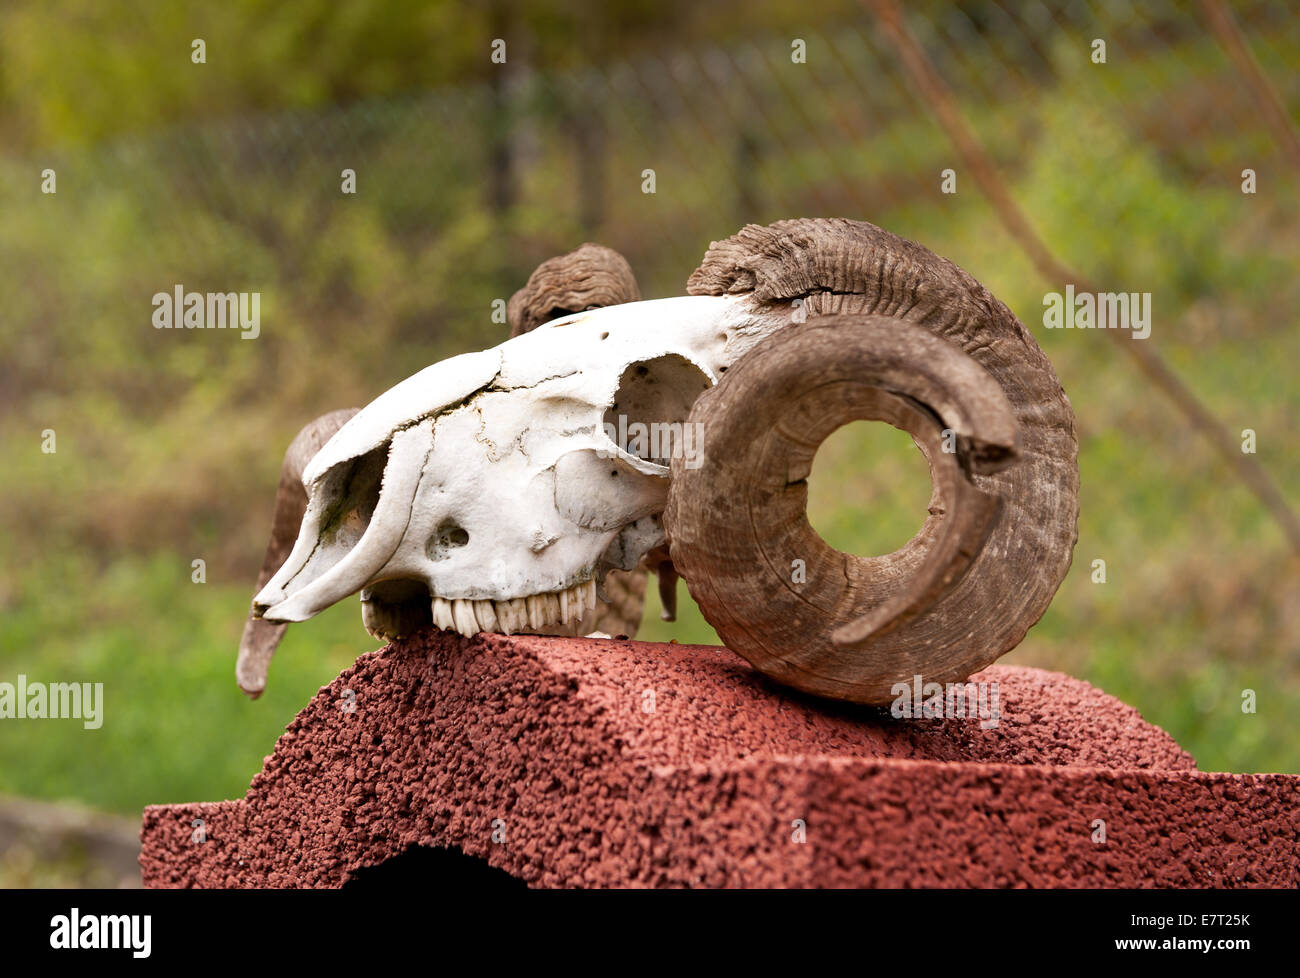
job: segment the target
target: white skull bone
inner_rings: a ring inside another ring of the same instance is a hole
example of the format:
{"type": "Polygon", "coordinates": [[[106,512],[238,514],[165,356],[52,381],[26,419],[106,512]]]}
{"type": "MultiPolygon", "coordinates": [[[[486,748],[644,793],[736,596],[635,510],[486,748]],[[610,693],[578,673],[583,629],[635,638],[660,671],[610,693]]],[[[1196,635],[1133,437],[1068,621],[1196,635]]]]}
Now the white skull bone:
{"type": "Polygon", "coordinates": [[[623,304],[560,318],[487,351],[454,357],[427,368],[386,392],[346,423],[312,460],[302,475],[310,499],[295,546],[282,567],[254,599],[254,611],[269,621],[304,621],[351,593],[393,582],[418,582],[428,590],[434,624],[469,635],[482,631],[517,631],[580,619],[595,604],[596,584],[611,567],[632,568],[664,539],[660,517],[667,497],[667,454],[697,450],[684,423],[696,396],[713,384],[730,363],[790,318],[756,309],[744,296],[693,296],[623,304]],[[642,436],[651,424],[674,441],[655,450],[642,436]]]}

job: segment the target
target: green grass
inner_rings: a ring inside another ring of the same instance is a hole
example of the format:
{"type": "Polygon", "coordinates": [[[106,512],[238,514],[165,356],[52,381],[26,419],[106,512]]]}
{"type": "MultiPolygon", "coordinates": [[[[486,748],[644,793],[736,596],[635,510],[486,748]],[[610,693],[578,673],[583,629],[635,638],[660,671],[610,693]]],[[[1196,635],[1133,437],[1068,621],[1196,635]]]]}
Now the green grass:
{"type": "Polygon", "coordinates": [[[71,561],[24,580],[23,593],[9,598],[0,663],[0,681],[14,682],[19,673],[40,682],[103,682],[103,726],[89,731],[77,720],[7,720],[0,727],[0,792],[54,800],[75,799],[110,811],[137,812],[146,804],[241,797],[283,729],[309,699],[361,653],[378,646],[361,627],[359,606],[350,601],[324,614],[305,628],[291,629],[272,666],[266,694],[250,702],[234,683],[234,660],[250,590],[247,585],[190,583],[190,561],[176,555],[156,554],[147,559],[127,559],[98,570],[71,561]]]}

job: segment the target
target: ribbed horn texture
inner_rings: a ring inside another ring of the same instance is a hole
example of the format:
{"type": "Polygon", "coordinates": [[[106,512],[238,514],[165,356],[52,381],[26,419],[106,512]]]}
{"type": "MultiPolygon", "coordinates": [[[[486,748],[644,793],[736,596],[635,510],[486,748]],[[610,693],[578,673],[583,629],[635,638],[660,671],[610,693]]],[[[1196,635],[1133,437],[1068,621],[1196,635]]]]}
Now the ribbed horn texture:
{"type": "Polygon", "coordinates": [[[506,306],[512,337],[528,332],[545,322],[594,307],[605,307],[639,300],[641,296],[631,267],[623,256],[608,247],[586,242],[572,252],[546,260],[533,272],[525,286],[513,295],[506,306]]]}
{"type": "Polygon", "coordinates": [[[793,311],[792,323],[741,358],[695,405],[690,419],[703,425],[698,468],[674,459],[666,520],[672,559],[702,611],[727,645],[774,678],[812,693],[866,703],[889,703],[897,683],[961,681],[1015,646],[1043,614],[1068,570],[1077,533],[1077,442],[1071,408],[1049,361],[1017,318],[966,272],[922,247],[862,221],[803,219],[747,228],[726,241],[714,243],[687,285],[691,294],[749,294],[757,312],[793,311]],[[833,430],[856,418],[880,418],[912,433],[930,465],[934,489],[928,517],[914,539],[892,555],[862,558],[826,546],[806,520],[806,480],[817,447],[833,430]]]}

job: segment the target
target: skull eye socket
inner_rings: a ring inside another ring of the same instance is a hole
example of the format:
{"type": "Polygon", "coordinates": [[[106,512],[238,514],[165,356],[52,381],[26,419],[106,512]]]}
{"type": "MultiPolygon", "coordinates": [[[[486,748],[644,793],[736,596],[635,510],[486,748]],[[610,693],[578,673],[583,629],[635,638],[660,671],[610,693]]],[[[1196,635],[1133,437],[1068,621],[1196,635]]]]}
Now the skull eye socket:
{"type": "Polygon", "coordinates": [[[699,367],[677,353],[630,364],[624,368],[613,402],[603,415],[605,429],[621,450],[642,459],[666,467],[674,454],[683,451],[684,428],[696,398],[712,386],[710,379],[699,367]]]}
{"type": "Polygon", "coordinates": [[[468,544],[469,540],[469,535],[467,531],[453,520],[444,520],[430,537],[426,545],[426,552],[429,559],[434,561],[446,559],[456,550],[468,544]]]}

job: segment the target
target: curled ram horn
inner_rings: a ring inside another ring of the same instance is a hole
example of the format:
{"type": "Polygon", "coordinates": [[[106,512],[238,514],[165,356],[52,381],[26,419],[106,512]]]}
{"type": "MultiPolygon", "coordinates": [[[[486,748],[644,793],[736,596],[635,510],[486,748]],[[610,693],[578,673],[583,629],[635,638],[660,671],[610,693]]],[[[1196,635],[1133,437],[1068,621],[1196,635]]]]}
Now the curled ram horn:
{"type": "Polygon", "coordinates": [[[513,295],[506,306],[512,337],[531,331],[541,324],[587,310],[638,301],[641,297],[632,269],[624,257],[612,249],[592,243],[585,243],[574,251],[546,260],[532,273],[525,286],[513,295]]]}
{"type": "Polygon", "coordinates": [[[861,221],[799,220],[748,228],[713,246],[687,286],[691,294],[742,296],[754,312],[798,309],[802,324],[764,340],[694,405],[691,420],[703,425],[702,456],[692,468],[674,462],[665,519],[673,561],[708,620],[729,647],[773,678],[814,694],[872,704],[889,703],[897,682],[962,680],[1014,647],[1044,612],[1069,568],[1077,525],[1077,446],[1072,409],[1047,359],[1016,317],[964,271],[920,246],[861,221]],[[835,551],[806,520],[807,478],[816,449],[833,430],[855,419],[880,419],[912,434],[930,464],[933,488],[928,517],[914,538],[894,554],[866,558],[835,551]],[[804,561],[805,574],[789,572],[795,560],[804,561]]]}

